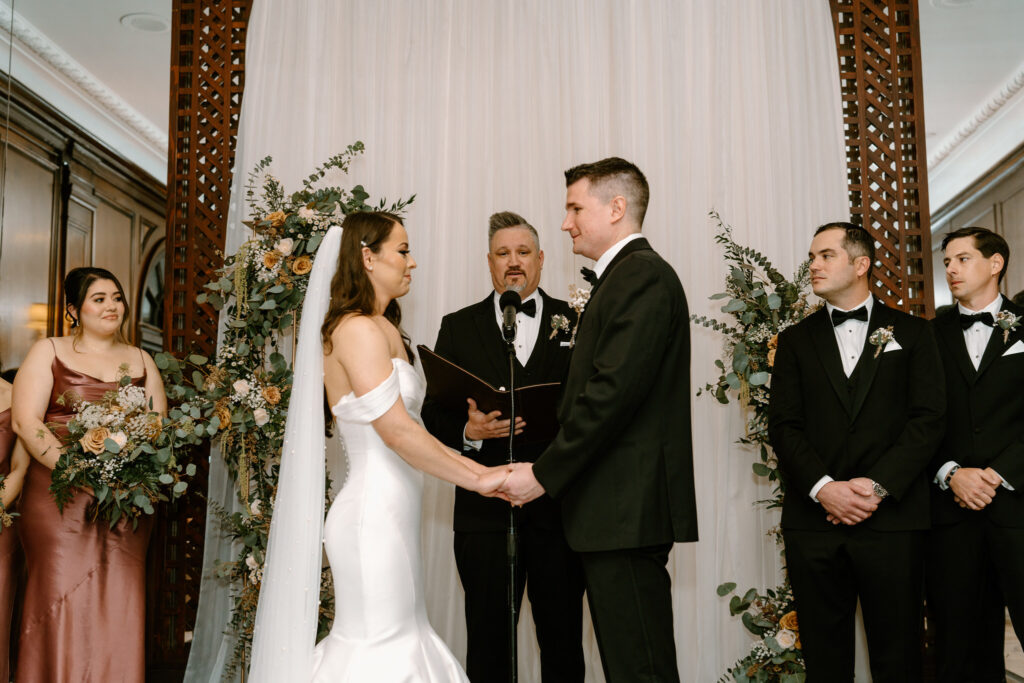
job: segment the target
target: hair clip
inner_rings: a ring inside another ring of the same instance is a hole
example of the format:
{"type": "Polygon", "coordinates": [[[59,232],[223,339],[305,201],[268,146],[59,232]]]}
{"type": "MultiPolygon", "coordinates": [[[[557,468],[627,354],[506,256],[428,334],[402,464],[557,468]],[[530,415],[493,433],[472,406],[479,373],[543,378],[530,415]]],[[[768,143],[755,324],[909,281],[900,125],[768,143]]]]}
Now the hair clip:
{"type": "Polygon", "coordinates": [[[368,246],[365,240],[360,240],[360,244],[362,247],[366,247],[368,246]]]}

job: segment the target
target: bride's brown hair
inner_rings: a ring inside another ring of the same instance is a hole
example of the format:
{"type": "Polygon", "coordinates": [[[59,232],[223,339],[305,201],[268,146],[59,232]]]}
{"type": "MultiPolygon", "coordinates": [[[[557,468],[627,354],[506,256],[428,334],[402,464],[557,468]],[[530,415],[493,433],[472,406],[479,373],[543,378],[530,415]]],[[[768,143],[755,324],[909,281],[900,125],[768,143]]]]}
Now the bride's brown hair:
{"type": "MultiPolygon", "coordinates": [[[[322,342],[326,353],[330,353],[332,349],[331,335],[337,325],[344,316],[352,313],[373,316],[376,300],[374,288],[364,269],[362,248],[369,248],[372,253],[379,254],[382,245],[389,237],[395,225],[403,225],[402,219],[397,215],[386,212],[358,212],[347,215],[341,226],[343,230],[338,257],[338,266],[330,287],[330,304],[321,329],[322,342]]],[[[398,329],[410,361],[414,358],[408,337],[401,328],[401,310],[397,300],[391,300],[382,315],[398,329]]]]}

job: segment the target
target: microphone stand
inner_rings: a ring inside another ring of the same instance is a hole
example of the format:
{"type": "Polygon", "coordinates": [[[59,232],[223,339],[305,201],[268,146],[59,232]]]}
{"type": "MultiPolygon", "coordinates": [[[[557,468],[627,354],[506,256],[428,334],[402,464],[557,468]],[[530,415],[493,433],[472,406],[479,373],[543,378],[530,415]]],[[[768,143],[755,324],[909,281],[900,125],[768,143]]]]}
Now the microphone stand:
{"type": "MultiPolygon", "coordinates": [[[[517,638],[516,567],[518,551],[518,539],[516,511],[513,506],[509,505],[507,532],[508,586],[507,594],[508,602],[509,634],[508,650],[509,664],[509,683],[517,683],[518,645],[517,638]]],[[[504,328],[503,332],[509,363],[509,392],[511,403],[509,419],[510,423],[510,431],[508,443],[508,461],[510,465],[515,462],[513,447],[516,415],[515,384],[515,369],[516,353],[514,344],[516,333],[515,327],[511,329],[504,328]]]]}

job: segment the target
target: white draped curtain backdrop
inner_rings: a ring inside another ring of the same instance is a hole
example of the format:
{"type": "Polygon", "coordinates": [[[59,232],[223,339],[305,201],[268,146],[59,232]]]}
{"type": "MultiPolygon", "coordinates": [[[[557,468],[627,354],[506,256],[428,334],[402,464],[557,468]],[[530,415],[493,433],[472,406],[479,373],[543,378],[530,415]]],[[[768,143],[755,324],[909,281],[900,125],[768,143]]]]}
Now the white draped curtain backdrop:
{"type": "MultiPolygon", "coordinates": [[[[721,290],[725,269],[707,212],[715,208],[735,229],[736,239],[761,249],[785,272],[793,272],[805,254],[815,225],[847,218],[844,142],[833,30],[828,2],[797,0],[455,0],[255,0],[248,28],[245,89],[228,226],[228,252],[247,237],[243,188],[247,171],[265,154],[275,157],[272,172],[291,189],[317,164],[357,139],[368,149],[341,184],[362,183],[374,198],[417,195],[406,221],[416,261],[411,293],[402,300],[405,328],[416,343],[433,345],[442,315],[479,300],[491,289],[485,260],[487,216],[496,211],[515,210],[538,228],[546,260],[541,286],[562,299],[586,260],[572,254],[570,239],[558,231],[564,214],[564,169],[616,154],[637,163],[649,180],[652,195],[643,233],[679,273],[693,313],[718,313],[708,295],[721,290]]],[[[754,505],[770,491],[750,470],[756,454],[734,443],[745,427],[742,409],[702,397],[693,400],[694,446],[700,542],[676,546],[670,558],[679,670],[683,681],[713,681],[753,643],[714,588],[725,579],[761,588],[779,583],[780,558],[767,533],[779,520],[754,505]]],[[[453,486],[431,479],[424,494],[423,535],[429,616],[437,631],[464,661],[466,644],[462,591],[451,554],[453,486]]],[[[225,589],[205,579],[186,681],[219,681],[230,645],[223,633],[230,604],[225,589]]],[[[692,391],[717,376],[713,364],[723,349],[718,335],[697,326],[692,329],[692,391]]],[[[539,659],[527,603],[520,627],[521,681],[540,681],[539,659]]],[[[587,681],[604,680],[590,623],[586,628],[587,681]]],[[[213,526],[207,533],[206,565],[233,555],[213,526]]],[[[230,488],[215,455],[210,497],[230,503],[230,488]]]]}

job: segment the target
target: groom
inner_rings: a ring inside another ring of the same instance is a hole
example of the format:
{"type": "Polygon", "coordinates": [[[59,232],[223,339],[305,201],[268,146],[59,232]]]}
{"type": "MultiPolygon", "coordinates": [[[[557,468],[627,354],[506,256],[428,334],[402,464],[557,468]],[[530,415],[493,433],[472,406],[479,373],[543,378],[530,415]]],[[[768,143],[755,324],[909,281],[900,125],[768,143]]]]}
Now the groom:
{"type": "Polygon", "coordinates": [[[572,237],[574,253],[596,260],[590,298],[581,319],[558,416],[562,429],[534,465],[524,464],[512,473],[502,490],[513,504],[523,504],[546,492],[560,501],[567,540],[582,559],[590,608],[607,682],[679,681],[673,635],[671,583],[666,567],[672,543],[698,540],[691,445],[688,311],[683,289],[676,274],[640,234],[649,196],[648,183],[636,165],[622,159],[611,158],[567,170],[567,215],[561,228],[572,237]]]}

